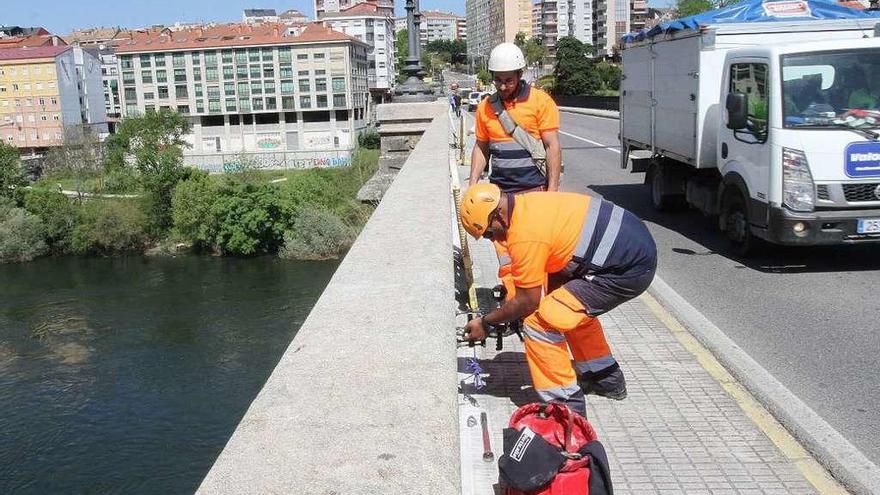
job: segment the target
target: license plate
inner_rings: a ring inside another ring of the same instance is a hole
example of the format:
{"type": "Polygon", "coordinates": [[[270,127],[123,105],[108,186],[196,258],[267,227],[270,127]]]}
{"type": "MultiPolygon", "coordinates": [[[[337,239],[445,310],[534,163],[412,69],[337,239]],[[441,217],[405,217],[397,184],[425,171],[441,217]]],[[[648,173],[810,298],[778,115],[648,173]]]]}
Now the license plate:
{"type": "Polygon", "coordinates": [[[857,233],[861,234],[876,233],[880,233],[880,218],[875,219],[859,219],[857,226],[857,233]]]}

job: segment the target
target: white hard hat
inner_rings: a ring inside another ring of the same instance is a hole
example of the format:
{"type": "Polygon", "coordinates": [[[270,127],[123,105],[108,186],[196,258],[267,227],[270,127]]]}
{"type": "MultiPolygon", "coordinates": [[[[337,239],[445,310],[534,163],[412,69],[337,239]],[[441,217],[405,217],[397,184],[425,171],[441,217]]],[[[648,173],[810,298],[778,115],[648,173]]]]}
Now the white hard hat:
{"type": "Polygon", "coordinates": [[[521,70],[526,66],[524,56],[519,47],[512,43],[505,42],[498,45],[491,51],[488,64],[488,70],[492,72],[501,72],[521,70]]]}

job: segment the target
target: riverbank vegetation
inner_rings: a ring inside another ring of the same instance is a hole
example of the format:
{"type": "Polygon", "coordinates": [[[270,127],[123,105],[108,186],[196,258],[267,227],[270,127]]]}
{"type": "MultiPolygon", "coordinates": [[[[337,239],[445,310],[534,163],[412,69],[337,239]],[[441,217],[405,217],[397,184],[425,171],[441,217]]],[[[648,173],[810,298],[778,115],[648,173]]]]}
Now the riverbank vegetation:
{"type": "Polygon", "coordinates": [[[377,169],[378,150],[362,148],[354,153],[349,167],[298,170],[256,170],[244,156],[237,172],[214,176],[183,165],[184,135],[189,131],[186,121],[175,113],[163,111],[125,120],[102,147],[95,144],[90,136],[78,136],[47,158],[44,178],[29,182],[16,149],[0,143],[0,262],[20,262],[51,254],[105,255],[139,252],[178,252],[182,250],[228,256],[250,256],[269,253],[292,259],[325,259],[338,257],[348,249],[373,209],[355,200],[356,192],[377,169]]]}

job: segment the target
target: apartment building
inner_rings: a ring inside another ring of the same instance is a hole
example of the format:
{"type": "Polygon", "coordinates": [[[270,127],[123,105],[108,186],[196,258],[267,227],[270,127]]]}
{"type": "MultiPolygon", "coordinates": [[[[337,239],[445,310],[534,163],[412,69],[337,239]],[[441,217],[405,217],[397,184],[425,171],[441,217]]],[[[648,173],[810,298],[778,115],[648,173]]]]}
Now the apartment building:
{"type": "Polygon", "coordinates": [[[359,4],[367,3],[376,5],[383,14],[393,17],[395,6],[393,0],[314,0],[314,9],[317,20],[323,18],[324,14],[330,12],[339,12],[359,4]]]}
{"type": "Polygon", "coordinates": [[[456,20],[456,27],[457,33],[456,35],[458,39],[467,40],[467,18],[459,16],[456,20]]]}
{"type": "Polygon", "coordinates": [[[75,31],[64,37],[64,41],[69,45],[87,48],[93,51],[100,61],[106,114],[112,130],[114,125],[122,116],[122,103],[119,88],[120,84],[115,47],[119,40],[127,34],[118,28],[92,28],[83,30],[75,31]]]}
{"type": "Polygon", "coordinates": [[[503,42],[513,42],[517,33],[521,31],[528,35],[532,33],[532,20],[525,21],[526,16],[521,14],[522,9],[530,10],[527,17],[531,17],[532,3],[519,0],[466,0],[466,23],[468,51],[468,56],[473,59],[487,59],[493,47],[503,42]]]}
{"type": "Polygon", "coordinates": [[[355,37],[368,45],[367,57],[368,63],[368,84],[375,101],[385,101],[390,95],[390,91],[394,84],[396,69],[394,19],[386,13],[388,12],[374,3],[360,3],[339,12],[326,12],[322,14],[322,22],[334,30],[355,37]]]}
{"type": "Polygon", "coordinates": [[[280,22],[287,24],[300,24],[309,22],[309,19],[307,15],[299,11],[294,9],[290,9],[280,14],[279,18],[280,22]]]}
{"type": "Polygon", "coordinates": [[[252,24],[268,22],[279,22],[279,17],[274,9],[244,9],[243,14],[242,21],[248,24],[252,24]]]}
{"type": "Polygon", "coordinates": [[[622,36],[630,31],[631,0],[595,0],[594,13],[594,22],[593,45],[596,49],[596,56],[611,57],[617,44],[622,36]]]}
{"type": "Polygon", "coordinates": [[[99,61],[93,54],[79,48],[64,46],[45,46],[30,48],[9,48],[0,50],[0,139],[25,151],[37,153],[63,143],[65,128],[87,125],[99,135],[107,135],[107,125],[104,105],[99,61]]]}
{"type": "MultiPolygon", "coordinates": [[[[461,26],[466,24],[466,19],[451,12],[446,12],[435,10],[426,10],[421,12],[420,25],[420,44],[423,46],[433,41],[440,40],[449,40],[462,39],[462,34],[466,34],[466,27],[463,32],[461,26]]],[[[407,28],[407,17],[399,17],[395,19],[395,28],[399,31],[407,28]]]]}
{"type": "Polygon", "coordinates": [[[263,23],[254,25],[236,24],[188,30],[135,38],[117,45],[117,53],[126,116],[163,108],[172,109],[188,116],[193,131],[187,138],[193,148],[186,152],[192,155],[211,155],[242,152],[351,149],[356,142],[356,131],[364,127],[369,100],[367,80],[367,43],[317,23],[310,24],[290,35],[285,24],[263,23]]]}

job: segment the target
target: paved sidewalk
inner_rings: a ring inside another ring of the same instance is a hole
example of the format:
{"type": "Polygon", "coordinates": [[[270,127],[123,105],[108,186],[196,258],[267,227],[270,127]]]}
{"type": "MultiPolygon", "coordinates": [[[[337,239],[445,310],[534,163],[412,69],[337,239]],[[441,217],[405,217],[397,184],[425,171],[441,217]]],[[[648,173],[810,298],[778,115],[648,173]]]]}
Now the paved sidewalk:
{"type": "MultiPolygon", "coordinates": [[[[818,492],[795,464],[802,459],[787,458],[745,412],[743,408],[701,364],[696,355],[682,345],[673,332],[652,309],[660,307],[648,296],[642,296],[601,317],[610,344],[627,377],[629,398],[618,402],[588,395],[588,417],[608,451],[615,492],[619,495],[692,494],[730,495],[846,493],[834,483],[818,492]]],[[[496,461],[502,450],[502,431],[516,407],[537,400],[530,381],[522,343],[514,336],[505,339],[503,351],[496,353],[494,341],[487,341],[487,347],[463,348],[458,350],[462,491],[463,495],[485,495],[498,493],[497,463],[484,461],[479,412],[486,411],[496,461]],[[483,370],[484,387],[477,391],[468,372],[468,359],[475,356],[483,370]]],[[[494,306],[487,291],[497,283],[497,263],[493,248],[488,241],[468,239],[474,266],[474,274],[483,312],[494,306]]],[[[462,181],[466,185],[467,167],[457,167],[462,181]]],[[[465,324],[461,315],[459,325],[465,324]]]]}

